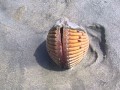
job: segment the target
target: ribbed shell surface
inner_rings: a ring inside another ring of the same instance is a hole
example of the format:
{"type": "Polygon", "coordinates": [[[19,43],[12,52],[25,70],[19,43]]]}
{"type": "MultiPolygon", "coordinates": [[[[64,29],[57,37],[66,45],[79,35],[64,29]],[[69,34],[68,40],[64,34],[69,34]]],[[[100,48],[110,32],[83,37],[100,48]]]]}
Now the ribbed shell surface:
{"type": "Polygon", "coordinates": [[[78,64],[83,58],[87,52],[87,51],[89,47],[89,39],[87,33],[85,31],[72,29],[66,28],[62,28],[56,27],[58,28],[54,28],[49,31],[46,42],[47,52],[48,50],[49,55],[54,62],[58,65],[64,68],[70,68],[78,64]]]}

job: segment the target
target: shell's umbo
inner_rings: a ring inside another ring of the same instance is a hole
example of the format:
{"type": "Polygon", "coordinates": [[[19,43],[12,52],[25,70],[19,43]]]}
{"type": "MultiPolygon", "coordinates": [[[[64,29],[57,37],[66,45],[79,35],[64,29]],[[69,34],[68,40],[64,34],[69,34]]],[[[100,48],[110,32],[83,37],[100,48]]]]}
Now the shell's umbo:
{"type": "Polygon", "coordinates": [[[68,19],[62,19],[58,21],[54,27],[53,25],[53,27],[49,32],[47,36],[46,44],[47,50],[49,54],[49,55],[54,62],[58,65],[64,68],[70,68],[76,65],[82,60],[86,53],[89,47],[89,39],[87,34],[85,30],[77,25],[68,21],[68,19]]]}

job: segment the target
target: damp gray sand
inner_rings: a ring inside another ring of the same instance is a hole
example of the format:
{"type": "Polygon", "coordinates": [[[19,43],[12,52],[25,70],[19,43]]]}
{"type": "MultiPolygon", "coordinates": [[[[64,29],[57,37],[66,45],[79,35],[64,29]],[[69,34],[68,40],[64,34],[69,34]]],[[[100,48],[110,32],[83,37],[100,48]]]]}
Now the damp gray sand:
{"type": "Polygon", "coordinates": [[[119,46],[120,40],[120,28],[119,24],[120,20],[120,1],[118,0],[59,0],[5,0],[1,0],[0,3],[0,90],[120,90],[120,44],[119,46]],[[57,67],[51,60],[46,50],[45,43],[46,37],[48,32],[59,18],[66,17],[71,21],[79,25],[82,25],[87,30],[90,40],[90,47],[86,56],[77,66],[71,69],[67,70],[63,70],[57,67]]]}

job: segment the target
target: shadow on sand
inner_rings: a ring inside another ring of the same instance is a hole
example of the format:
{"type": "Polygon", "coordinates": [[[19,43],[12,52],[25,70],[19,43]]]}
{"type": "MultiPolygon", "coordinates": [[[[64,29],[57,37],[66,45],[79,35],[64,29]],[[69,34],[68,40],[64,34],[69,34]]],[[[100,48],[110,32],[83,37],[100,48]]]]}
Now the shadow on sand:
{"type": "Polygon", "coordinates": [[[57,66],[52,60],[49,56],[47,51],[46,48],[46,41],[43,42],[43,43],[39,45],[34,54],[34,55],[36,58],[36,60],[39,64],[40,65],[44,68],[48,69],[49,70],[59,71],[63,71],[66,69],[63,69],[57,66]]]}

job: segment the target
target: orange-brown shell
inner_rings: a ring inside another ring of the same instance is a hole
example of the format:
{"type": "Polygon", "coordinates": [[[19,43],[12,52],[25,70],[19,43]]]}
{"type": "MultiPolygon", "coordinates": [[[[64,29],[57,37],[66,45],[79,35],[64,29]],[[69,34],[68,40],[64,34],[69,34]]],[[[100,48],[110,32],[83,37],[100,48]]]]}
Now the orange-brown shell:
{"type": "Polygon", "coordinates": [[[89,40],[88,36],[86,32],[82,30],[78,30],[66,28],[62,28],[56,27],[58,28],[53,27],[55,28],[52,28],[49,32],[47,36],[46,45],[49,55],[54,62],[58,65],[65,68],[70,68],[78,64],[83,58],[87,52],[87,51],[89,47],[89,40]]]}

